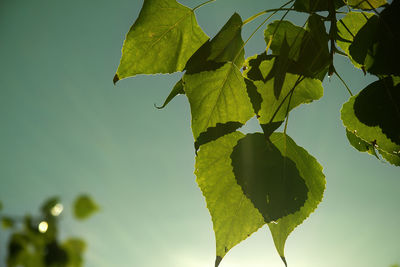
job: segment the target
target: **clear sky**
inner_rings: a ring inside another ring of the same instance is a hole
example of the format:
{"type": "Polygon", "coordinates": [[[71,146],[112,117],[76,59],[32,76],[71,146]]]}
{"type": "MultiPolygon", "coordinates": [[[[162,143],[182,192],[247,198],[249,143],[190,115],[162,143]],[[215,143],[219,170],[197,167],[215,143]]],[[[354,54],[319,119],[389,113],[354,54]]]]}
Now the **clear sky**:
{"type": "MultiPolygon", "coordinates": [[[[154,102],[160,105],[181,75],[140,76],[121,81],[114,87],[112,80],[120,59],[122,43],[142,4],[140,0],[86,0],[0,0],[0,200],[4,203],[6,213],[21,215],[27,212],[35,213],[45,198],[59,194],[67,207],[62,219],[62,236],[80,236],[88,242],[89,247],[86,256],[86,267],[212,267],[215,255],[214,237],[211,220],[202,195],[195,182],[193,141],[191,135],[189,106],[184,96],[176,97],[165,110],[159,111],[153,107],[154,102]],[[102,207],[101,212],[85,222],[76,222],[71,219],[69,203],[80,193],[90,193],[102,207]]],[[[323,164],[327,185],[324,200],[315,213],[291,234],[287,242],[286,255],[291,267],[378,267],[400,262],[400,169],[355,151],[347,142],[339,113],[342,104],[349,96],[336,77],[324,82],[325,95],[320,101],[302,107],[291,113],[288,129],[288,134],[323,164]]],[[[268,229],[264,227],[229,252],[220,267],[262,267],[283,266],[276,252],[268,229]]],[[[218,0],[196,11],[199,23],[208,35],[214,35],[235,10],[245,19],[260,10],[279,7],[283,1],[247,0],[218,0]]],[[[336,64],[338,70],[355,93],[374,79],[355,69],[344,58],[338,58],[336,64]]],[[[265,47],[261,32],[246,46],[246,57],[261,52],[265,47]]],[[[0,266],[4,267],[5,245],[8,234],[0,229],[0,266]]],[[[183,4],[194,8],[201,0],[181,0],[183,4]]],[[[261,21],[257,20],[244,31],[244,38],[261,21]]],[[[246,128],[247,132],[259,130],[252,121],[246,128]]],[[[300,25],[305,18],[292,16],[300,25]]]]}

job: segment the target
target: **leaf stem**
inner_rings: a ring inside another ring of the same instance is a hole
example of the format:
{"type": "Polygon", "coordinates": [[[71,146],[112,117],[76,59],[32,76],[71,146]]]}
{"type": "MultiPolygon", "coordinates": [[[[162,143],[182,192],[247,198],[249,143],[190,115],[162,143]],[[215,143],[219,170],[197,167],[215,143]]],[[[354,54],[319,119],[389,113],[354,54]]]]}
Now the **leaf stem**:
{"type": "Polygon", "coordinates": [[[265,14],[272,12],[276,12],[275,13],[279,11],[290,10],[288,11],[293,10],[295,10],[292,8],[278,8],[274,9],[270,9],[262,11],[250,17],[244,21],[243,20],[243,25],[247,24],[248,23],[262,15],[265,14]]]}
{"type": "Polygon", "coordinates": [[[192,9],[192,11],[194,11],[199,8],[209,3],[216,1],[217,0],[209,0],[207,1],[206,1],[201,4],[200,4],[192,9]]]}
{"type": "Polygon", "coordinates": [[[350,89],[346,83],[342,78],[337,72],[335,68],[334,73],[335,75],[336,73],[336,75],[340,80],[346,88],[348,92],[350,95],[351,96],[353,96],[353,94],[350,89]]]}

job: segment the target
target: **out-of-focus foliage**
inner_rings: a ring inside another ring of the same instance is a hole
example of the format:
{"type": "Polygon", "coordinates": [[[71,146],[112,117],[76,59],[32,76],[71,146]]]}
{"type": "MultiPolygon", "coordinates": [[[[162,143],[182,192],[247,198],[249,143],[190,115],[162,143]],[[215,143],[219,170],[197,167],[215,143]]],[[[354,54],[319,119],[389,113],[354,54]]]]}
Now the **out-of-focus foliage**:
{"type": "MultiPolygon", "coordinates": [[[[83,255],[86,248],[86,242],[79,238],[69,238],[66,240],[59,240],[59,223],[63,210],[63,206],[58,197],[53,197],[45,201],[40,209],[40,213],[34,216],[27,213],[24,217],[8,216],[0,214],[3,228],[11,231],[7,247],[6,267],[79,267],[83,266],[83,255]]],[[[78,196],[78,200],[89,196],[78,196]]],[[[91,210],[90,214],[86,214],[86,218],[95,211],[91,210]]]]}

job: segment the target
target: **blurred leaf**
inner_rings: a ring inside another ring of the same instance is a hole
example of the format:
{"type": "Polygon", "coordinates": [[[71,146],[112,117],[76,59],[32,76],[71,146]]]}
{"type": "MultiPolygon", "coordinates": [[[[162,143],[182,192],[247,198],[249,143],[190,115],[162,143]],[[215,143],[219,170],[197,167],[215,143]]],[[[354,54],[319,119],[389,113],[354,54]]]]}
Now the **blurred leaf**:
{"type": "Polygon", "coordinates": [[[2,228],[4,229],[8,229],[13,227],[15,222],[14,221],[13,219],[9,217],[4,216],[1,218],[2,228]]]}
{"type": "Polygon", "coordinates": [[[54,197],[47,199],[45,203],[41,206],[41,210],[44,215],[51,215],[51,211],[55,205],[56,206],[59,202],[60,204],[60,200],[59,197],[54,197]]]}
{"type": "Polygon", "coordinates": [[[400,85],[393,86],[392,77],[389,77],[372,83],[365,88],[357,95],[350,98],[342,107],[341,116],[343,123],[348,130],[356,135],[363,140],[374,145],[382,155],[386,159],[393,164],[398,165],[400,154],[400,85]]]}
{"type": "Polygon", "coordinates": [[[250,100],[247,94],[246,87],[243,76],[235,64],[229,62],[219,69],[214,71],[206,71],[191,75],[185,74],[183,78],[185,85],[185,91],[190,103],[192,118],[192,130],[196,142],[202,132],[206,132],[209,127],[216,127],[218,123],[223,124],[230,122],[238,122],[242,124],[246,123],[254,114],[250,100]]]}
{"type": "Polygon", "coordinates": [[[67,253],[68,257],[68,267],[79,267],[83,266],[83,254],[86,249],[86,245],[84,241],[80,239],[74,238],[70,238],[63,243],[62,246],[67,253]]]}
{"type": "Polygon", "coordinates": [[[75,200],[74,207],[74,214],[77,219],[86,219],[90,217],[92,215],[99,210],[98,206],[90,196],[86,195],[81,195],[75,200]]]}
{"type": "Polygon", "coordinates": [[[183,70],[187,61],[190,57],[208,38],[198,25],[193,10],[181,4],[174,0],[145,0],[139,15],[137,19],[129,31],[124,42],[120,64],[114,79],[114,83],[121,79],[139,74],[170,73],[183,70]]]}
{"type": "Polygon", "coordinates": [[[276,248],[283,261],[286,263],[284,252],[284,248],[286,240],[290,233],[308,217],[317,207],[322,200],[326,182],[324,174],[322,172],[322,167],[315,158],[310,155],[306,150],[299,146],[288,136],[282,133],[274,133],[270,136],[270,140],[281,153],[283,157],[287,158],[294,162],[300,175],[304,180],[308,190],[307,198],[304,205],[299,211],[281,218],[275,222],[268,223],[276,248]]]}

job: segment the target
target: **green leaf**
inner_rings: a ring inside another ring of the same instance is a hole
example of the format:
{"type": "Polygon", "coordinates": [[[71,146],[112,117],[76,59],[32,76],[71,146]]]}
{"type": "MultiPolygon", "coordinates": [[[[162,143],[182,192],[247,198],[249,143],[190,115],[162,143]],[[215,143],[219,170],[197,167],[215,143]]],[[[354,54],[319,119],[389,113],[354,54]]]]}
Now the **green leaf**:
{"type": "Polygon", "coordinates": [[[310,13],[318,11],[329,11],[330,7],[329,6],[331,1],[332,1],[334,5],[334,9],[338,9],[346,4],[343,0],[296,0],[294,4],[294,9],[298,11],[310,13]]]}
{"type": "Polygon", "coordinates": [[[377,157],[374,146],[372,144],[365,141],[360,138],[355,134],[346,129],[346,136],[350,144],[357,150],[361,152],[368,152],[368,153],[377,157]]]}
{"type": "Polygon", "coordinates": [[[176,96],[180,94],[185,94],[184,89],[184,87],[182,79],[180,79],[175,85],[170,93],[167,97],[162,106],[156,106],[157,109],[162,109],[176,96]]]}
{"type": "Polygon", "coordinates": [[[74,205],[74,214],[77,219],[86,219],[90,217],[92,215],[99,210],[98,206],[90,196],[86,195],[81,195],[75,200],[74,205]]]}
{"type": "Polygon", "coordinates": [[[272,41],[270,47],[273,55],[279,55],[283,52],[281,52],[282,45],[285,39],[290,48],[290,52],[287,57],[295,61],[299,58],[301,47],[302,41],[307,31],[303,28],[295,25],[288,21],[274,21],[268,25],[266,30],[264,32],[264,38],[267,44],[272,37],[272,41]]]}
{"type": "Polygon", "coordinates": [[[375,9],[388,3],[387,2],[386,0],[348,0],[347,3],[350,6],[354,8],[362,9],[367,10],[375,9]]]}
{"type": "Polygon", "coordinates": [[[328,43],[329,39],[325,28],[324,23],[320,17],[316,15],[311,15],[308,20],[307,29],[294,25],[290,22],[286,21],[276,21],[268,25],[267,29],[265,30],[264,35],[266,42],[272,38],[270,47],[273,55],[277,55],[276,67],[274,74],[277,78],[287,71],[293,73],[301,74],[307,77],[317,78],[322,80],[326,74],[331,60],[328,47],[328,43]],[[286,69],[281,69],[279,62],[281,60],[285,62],[286,69]]]}
{"type": "Polygon", "coordinates": [[[230,156],[239,139],[244,138],[243,134],[239,132],[235,132],[208,143],[202,146],[197,155],[195,168],[196,180],[206,200],[208,208],[212,218],[216,241],[216,253],[217,257],[215,266],[219,266],[219,263],[229,250],[256,231],[265,224],[263,217],[248,198],[244,195],[240,186],[238,185],[234,174],[230,156]]]}
{"type": "Polygon", "coordinates": [[[357,95],[350,98],[343,106],[341,112],[341,116],[343,123],[347,130],[353,133],[363,140],[374,145],[385,159],[396,165],[400,157],[400,84],[394,85],[391,77],[389,77],[372,83],[365,88],[357,95]]]}
{"type": "Polygon", "coordinates": [[[324,174],[322,172],[322,167],[315,158],[311,156],[308,152],[298,145],[288,136],[282,133],[273,133],[270,137],[270,141],[277,147],[283,156],[295,162],[296,166],[300,175],[304,180],[308,190],[307,200],[300,210],[294,213],[281,218],[275,222],[268,223],[276,248],[283,261],[286,263],[284,252],[284,248],[286,240],[290,233],[308,217],[317,207],[322,200],[326,182],[324,174]]]}
{"type": "MultiPolygon", "coordinates": [[[[274,94],[276,99],[279,99],[280,93],[281,95],[282,88],[286,75],[287,70],[289,65],[289,57],[290,48],[286,40],[286,39],[285,35],[284,37],[280,51],[280,55],[275,59],[274,66],[276,69],[274,77],[274,94]]],[[[269,69],[268,72],[270,71],[269,69]]]]}
{"type": "Polygon", "coordinates": [[[83,254],[86,249],[86,245],[84,241],[80,239],[75,238],[71,238],[67,240],[62,244],[62,248],[67,252],[68,258],[68,266],[75,267],[79,267],[83,266],[83,254]]]}
{"type": "Polygon", "coordinates": [[[287,237],[317,206],[321,200],[325,186],[325,179],[322,173],[322,167],[305,150],[298,146],[289,138],[282,134],[272,134],[269,143],[261,133],[245,135],[239,132],[234,132],[202,146],[197,155],[195,171],[197,182],[202,191],[212,218],[216,241],[216,266],[218,266],[222,259],[230,249],[256,231],[268,221],[276,219],[274,223],[269,224],[278,251],[283,258],[283,248],[287,237]],[[290,181],[279,179],[284,176],[290,181]]]}
{"type": "Polygon", "coordinates": [[[143,6],[137,19],[129,31],[123,44],[121,61],[114,79],[114,83],[121,79],[140,74],[170,73],[183,70],[187,61],[192,55],[208,38],[198,25],[193,10],[181,4],[174,0],[144,0],[143,6]]]}
{"type": "Polygon", "coordinates": [[[0,212],[3,208],[3,205],[1,201],[0,202],[0,212]]]}
{"type": "Polygon", "coordinates": [[[373,14],[369,13],[352,12],[348,12],[345,17],[344,17],[337,23],[337,27],[339,32],[339,36],[343,39],[348,41],[337,40],[337,44],[350,58],[354,66],[358,68],[362,68],[362,65],[356,62],[351,56],[349,51],[349,47],[353,41],[355,37],[361,28],[367,23],[367,18],[373,17],[373,14]]]}
{"type": "Polygon", "coordinates": [[[358,63],[365,66],[364,67],[367,71],[375,75],[400,75],[400,65],[397,63],[400,62],[400,53],[398,48],[400,45],[400,30],[398,26],[400,23],[400,18],[398,15],[400,12],[400,2],[394,1],[383,10],[379,16],[372,16],[364,26],[358,32],[349,48],[349,51],[353,59],[358,63]]]}
{"type": "Polygon", "coordinates": [[[308,189],[298,171],[295,162],[288,158],[282,156],[281,152],[261,133],[256,133],[252,134],[248,134],[243,138],[238,141],[231,155],[233,170],[237,182],[242,188],[243,192],[263,216],[265,222],[271,222],[297,211],[303,206],[307,198],[308,189]]]}
{"type": "Polygon", "coordinates": [[[205,71],[215,70],[223,66],[227,62],[232,62],[239,68],[241,67],[244,61],[244,51],[243,47],[244,43],[241,36],[241,31],[243,23],[241,17],[235,12],[228,21],[211,41],[210,40],[203,44],[193,55],[188,61],[185,68],[187,74],[193,74],[205,71]]]}
{"type": "MultiPolygon", "coordinates": [[[[261,81],[254,81],[254,85],[257,87],[257,91],[261,94],[263,101],[261,104],[261,108],[259,112],[259,120],[261,124],[265,124],[273,122],[283,121],[286,117],[286,113],[299,105],[305,103],[309,103],[322,97],[323,93],[323,89],[321,81],[316,79],[305,78],[300,82],[298,84],[300,76],[288,73],[287,72],[280,96],[277,100],[274,95],[274,88],[273,86],[274,78],[270,79],[265,82],[261,81]],[[289,100],[291,97],[289,110],[288,108],[289,100]],[[297,86],[295,86],[297,82],[297,86]]],[[[261,73],[265,68],[267,71],[274,62],[265,60],[260,65],[261,73]]]]}
{"type": "Polygon", "coordinates": [[[1,222],[3,230],[4,229],[8,229],[13,227],[14,225],[14,220],[12,218],[8,217],[2,217],[1,222]]]}
{"type": "Polygon", "coordinates": [[[240,71],[234,63],[228,62],[222,67],[214,71],[206,71],[195,74],[185,74],[183,78],[185,85],[185,91],[190,103],[192,118],[192,132],[196,141],[201,133],[206,132],[209,127],[216,127],[218,123],[238,122],[244,125],[254,114],[251,103],[247,94],[244,79],[240,71]]]}

